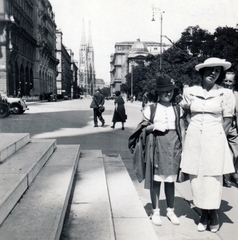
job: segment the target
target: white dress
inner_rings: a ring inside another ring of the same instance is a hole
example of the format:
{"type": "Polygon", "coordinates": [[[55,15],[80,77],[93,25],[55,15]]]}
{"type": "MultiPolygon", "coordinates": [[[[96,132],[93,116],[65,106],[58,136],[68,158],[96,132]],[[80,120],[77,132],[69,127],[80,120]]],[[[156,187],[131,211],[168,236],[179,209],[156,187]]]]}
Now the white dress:
{"type": "Polygon", "coordinates": [[[215,209],[219,208],[221,198],[222,182],[222,175],[228,173],[234,172],[232,156],[222,124],[224,117],[232,117],[234,113],[235,101],[234,96],[231,90],[222,88],[215,84],[211,90],[207,92],[200,86],[195,86],[184,89],[184,95],[181,104],[182,108],[189,108],[191,112],[191,121],[188,127],[185,140],[181,163],[181,167],[182,171],[191,175],[191,185],[194,198],[194,204],[198,207],[205,209],[215,209]]]}

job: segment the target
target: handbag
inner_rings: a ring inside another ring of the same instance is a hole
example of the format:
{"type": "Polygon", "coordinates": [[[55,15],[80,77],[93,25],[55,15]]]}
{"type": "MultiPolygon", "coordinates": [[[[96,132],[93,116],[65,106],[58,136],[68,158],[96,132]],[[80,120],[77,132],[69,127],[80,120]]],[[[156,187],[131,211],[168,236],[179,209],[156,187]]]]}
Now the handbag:
{"type": "Polygon", "coordinates": [[[98,110],[101,114],[102,113],[105,111],[105,107],[103,106],[99,106],[98,110]]]}

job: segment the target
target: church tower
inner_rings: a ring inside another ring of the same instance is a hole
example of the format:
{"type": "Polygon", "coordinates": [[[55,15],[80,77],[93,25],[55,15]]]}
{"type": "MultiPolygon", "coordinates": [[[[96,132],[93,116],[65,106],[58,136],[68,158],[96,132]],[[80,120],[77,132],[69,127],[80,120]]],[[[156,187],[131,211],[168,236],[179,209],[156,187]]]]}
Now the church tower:
{"type": "Polygon", "coordinates": [[[80,80],[79,86],[84,88],[85,89],[87,94],[93,94],[95,90],[95,77],[94,58],[94,49],[93,49],[91,33],[90,23],[89,22],[88,35],[88,41],[86,41],[86,37],[85,30],[84,22],[83,20],[82,33],[80,46],[79,55],[79,82],[80,80]]]}

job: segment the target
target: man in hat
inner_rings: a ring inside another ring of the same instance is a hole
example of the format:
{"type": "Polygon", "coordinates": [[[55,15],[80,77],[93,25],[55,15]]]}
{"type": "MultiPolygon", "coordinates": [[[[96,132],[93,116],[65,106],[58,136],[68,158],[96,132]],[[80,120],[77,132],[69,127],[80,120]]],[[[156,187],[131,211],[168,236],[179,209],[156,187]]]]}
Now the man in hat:
{"type": "Polygon", "coordinates": [[[101,127],[102,126],[103,127],[105,123],[105,121],[102,116],[102,112],[99,111],[100,106],[103,106],[105,101],[103,94],[101,94],[101,90],[99,89],[97,89],[93,96],[92,103],[91,101],[90,108],[93,108],[94,123],[94,127],[98,127],[98,118],[102,123],[101,127]]]}

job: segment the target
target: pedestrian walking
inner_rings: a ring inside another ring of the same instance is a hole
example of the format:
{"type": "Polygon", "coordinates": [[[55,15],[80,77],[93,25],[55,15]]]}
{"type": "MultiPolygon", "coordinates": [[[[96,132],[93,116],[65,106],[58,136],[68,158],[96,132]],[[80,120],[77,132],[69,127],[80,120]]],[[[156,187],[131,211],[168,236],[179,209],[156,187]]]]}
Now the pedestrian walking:
{"type": "Polygon", "coordinates": [[[199,71],[201,78],[201,85],[184,88],[183,99],[180,103],[183,108],[190,111],[189,123],[184,143],[181,164],[181,171],[185,173],[189,174],[193,198],[194,205],[201,210],[201,217],[197,229],[199,231],[205,231],[209,225],[210,231],[214,233],[219,230],[219,222],[218,209],[220,208],[222,192],[223,178],[223,174],[234,172],[232,157],[227,140],[227,136],[234,112],[235,100],[232,91],[219,86],[216,82],[220,81],[220,78],[224,78],[224,71],[230,68],[231,63],[219,58],[209,58],[202,63],[195,66],[196,71],[199,71]]]}
{"type": "Polygon", "coordinates": [[[121,92],[120,91],[116,91],[115,94],[115,98],[114,103],[115,107],[112,120],[113,124],[113,125],[110,127],[114,129],[117,122],[121,122],[122,126],[122,128],[120,129],[124,130],[124,124],[126,121],[127,116],[125,111],[125,107],[124,104],[125,104],[124,100],[121,96],[121,92]]]}
{"type": "Polygon", "coordinates": [[[105,100],[103,94],[102,94],[100,89],[97,89],[94,94],[93,97],[92,101],[90,105],[90,108],[93,108],[94,127],[98,127],[98,119],[100,120],[102,124],[101,126],[103,126],[105,125],[105,121],[103,117],[102,116],[102,109],[104,112],[104,106],[105,100]]]}
{"type": "MultiPolygon", "coordinates": [[[[174,211],[174,204],[175,184],[180,164],[182,148],[182,140],[185,133],[185,130],[183,118],[183,112],[179,105],[172,103],[171,100],[173,97],[175,85],[173,81],[169,76],[165,75],[156,74],[156,91],[158,102],[148,105],[143,112],[144,121],[138,125],[144,126],[141,134],[143,139],[141,145],[140,144],[140,139],[134,150],[133,156],[134,166],[136,166],[136,175],[143,177],[139,181],[140,183],[145,177],[145,188],[150,190],[150,194],[152,205],[152,210],[151,219],[154,224],[159,226],[162,225],[159,202],[160,195],[161,183],[164,183],[164,185],[167,207],[167,218],[174,224],[179,226],[180,222],[174,211]],[[145,141],[145,147],[140,147],[142,146],[145,141]],[[141,166],[146,168],[141,170],[141,166]]],[[[129,138],[129,149],[132,145],[131,144],[135,134],[129,138]]]]}
{"type": "Polygon", "coordinates": [[[223,186],[228,187],[229,187],[233,186],[238,187],[238,93],[235,89],[236,81],[236,75],[233,69],[230,68],[230,69],[226,71],[224,81],[223,79],[222,85],[226,88],[231,89],[235,97],[235,113],[233,117],[232,123],[227,136],[229,145],[231,150],[232,150],[233,156],[233,160],[235,171],[235,173],[228,174],[224,175],[223,184],[223,186]]]}

